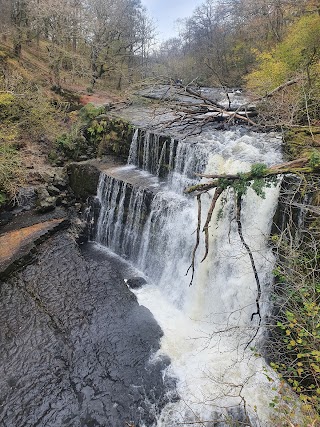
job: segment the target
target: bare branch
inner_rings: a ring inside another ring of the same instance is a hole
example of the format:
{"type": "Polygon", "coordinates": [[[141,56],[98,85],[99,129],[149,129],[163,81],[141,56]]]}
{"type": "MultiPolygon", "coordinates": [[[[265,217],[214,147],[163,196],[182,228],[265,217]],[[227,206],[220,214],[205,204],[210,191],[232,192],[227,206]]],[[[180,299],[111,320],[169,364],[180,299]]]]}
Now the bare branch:
{"type": "Polygon", "coordinates": [[[200,238],[201,218],[201,195],[197,195],[198,209],[198,220],[196,234],[196,242],[195,246],[193,250],[192,257],[192,261],[190,266],[187,271],[187,275],[191,268],[192,270],[192,275],[191,280],[189,286],[191,286],[193,282],[194,275],[195,269],[195,258],[196,252],[198,248],[200,242],[200,238]]]}
{"type": "Polygon", "coordinates": [[[204,226],[203,231],[205,234],[205,254],[201,262],[203,262],[206,258],[208,254],[209,248],[209,225],[212,217],[213,211],[220,196],[224,190],[222,188],[218,187],[217,187],[210,206],[207,216],[206,222],[204,226]]]}
{"type": "Polygon", "coordinates": [[[255,263],[252,252],[249,246],[246,242],[243,236],[242,226],[241,219],[241,205],[242,195],[238,192],[236,203],[236,219],[239,237],[249,256],[257,287],[256,308],[256,312],[252,313],[251,318],[251,322],[255,316],[259,316],[259,320],[257,328],[255,334],[247,344],[245,348],[248,348],[253,341],[257,335],[261,324],[260,302],[261,294],[261,286],[260,282],[259,277],[255,263]]]}
{"type": "Polygon", "coordinates": [[[277,87],[270,92],[263,96],[255,100],[256,101],[261,101],[267,98],[269,98],[271,97],[285,88],[298,83],[302,80],[302,77],[298,77],[298,78],[293,79],[286,82],[277,87]]]}

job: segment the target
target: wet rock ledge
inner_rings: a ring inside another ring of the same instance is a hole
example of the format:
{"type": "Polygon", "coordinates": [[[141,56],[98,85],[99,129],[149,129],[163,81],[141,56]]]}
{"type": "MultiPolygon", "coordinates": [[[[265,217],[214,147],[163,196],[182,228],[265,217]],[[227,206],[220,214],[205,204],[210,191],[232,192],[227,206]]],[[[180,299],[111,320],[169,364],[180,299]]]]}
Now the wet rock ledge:
{"type": "Polygon", "coordinates": [[[23,267],[30,262],[35,254],[37,246],[47,239],[56,232],[67,227],[70,223],[67,217],[67,213],[64,209],[60,208],[49,214],[39,215],[34,211],[24,212],[14,217],[12,221],[7,225],[0,228],[0,280],[23,267]]]}
{"type": "Polygon", "coordinates": [[[65,426],[76,427],[110,426],[114,427],[152,425],[161,408],[167,401],[167,392],[171,386],[163,380],[162,371],[168,364],[168,360],[158,359],[150,363],[150,357],[158,348],[162,332],[149,311],[138,304],[135,296],[129,290],[120,274],[107,259],[94,260],[87,251],[82,253],[72,236],[65,231],[61,231],[40,246],[36,262],[0,284],[0,425],[22,427],[32,426],[47,427],[65,426]]]}

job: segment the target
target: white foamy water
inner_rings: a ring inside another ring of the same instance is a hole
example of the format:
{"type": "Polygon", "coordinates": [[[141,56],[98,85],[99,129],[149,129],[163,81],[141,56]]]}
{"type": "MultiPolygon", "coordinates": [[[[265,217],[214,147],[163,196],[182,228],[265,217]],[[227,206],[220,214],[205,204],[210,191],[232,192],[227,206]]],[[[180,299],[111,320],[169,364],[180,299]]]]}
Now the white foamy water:
{"type": "MultiPolygon", "coordinates": [[[[278,197],[278,187],[267,189],[265,199],[260,198],[251,190],[243,197],[241,219],[244,238],[252,253],[262,289],[260,304],[262,324],[258,332],[259,316],[250,317],[256,312],[257,285],[248,253],[239,237],[233,191],[226,191],[216,207],[209,228],[209,253],[204,262],[199,263],[204,254],[203,233],[197,253],[195,276],[190,287],[191,273],[186,274],[191,262],[197,222],[197,206],[194,198],[183,195],[182,188],[198,181],[192,172],[220,173],[235,173],[249,170],[252,163],[262,162],[269,165],[280,161],[280,138],[276,135],[247,133],[243,131],[207,133],[193,141],[165,141],[161,147],[153,148],[160,138],[145,133],[140,141],[137,132],[132,142],[130,162],[158,175],[163,163],[169,165],[166,190],[158,186],[151,199],[147,188],[135,187],[130,191],[125,209],[126,184],[113,181],[109,185],[104,177],[105,189],[98,195],[103,206],[98,226],[99,243],[107,242],[114,251],[125,256],[149,278],[152,284],[136,291],[139,303],[149,308],[164,331],[160,352],[171,357],[171,366],[166,374],[176,377],[180,401],[166,406],[158,420],[158,427],[166,427],[193,421],[212,427],[217,420],[227,427],[229,418],[247,423],[246,412],[252,424],[268,426],[268,405],[273,397],[272,385],[268,379],[271,375],[262,357],[257,357],[251,348],[258,344],[255,340],[248,345],[255,335],[260,339],[263,331],[263,320],[269,309],[268,292],[272,280],[273,256],[267,242],[278,197]]],[[[213,196],[211,192],[202,196],[202,227],[213,196]]]]}

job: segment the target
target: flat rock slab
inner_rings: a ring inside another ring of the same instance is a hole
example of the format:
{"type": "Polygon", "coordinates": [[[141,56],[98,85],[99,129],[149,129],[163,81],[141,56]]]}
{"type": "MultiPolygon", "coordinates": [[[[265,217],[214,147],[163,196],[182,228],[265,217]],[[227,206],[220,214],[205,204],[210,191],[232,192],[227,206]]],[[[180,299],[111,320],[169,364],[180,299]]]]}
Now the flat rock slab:
{"type": "Polygon", "coordinates": [[[167,403],[175,386],[162,371],[170,364],[167,358],[153,356],[159,350],[162,332],[149,310],[139,304],[135,296],[127,287],[120,273],[102,253],[100,257],[88,250],[83,254],[72,237],[66,232],[60,232],[42,244],[37,253],[37,262],[30,264],[13,276],[0,283],[0,427],[97,427],[154,426],[163,406],[167,403]]]}
{"type": "Polygon", "coordinates": [[[10,267],[12,267],[20,260],[28,256],[36,244],[40,243],[43,239],[59,229],[66,224],[66,218],[57,218],[34,224],[30,226],[6,232],[0,235],[0,277],[4,274],[10,271],[10,267]]]}

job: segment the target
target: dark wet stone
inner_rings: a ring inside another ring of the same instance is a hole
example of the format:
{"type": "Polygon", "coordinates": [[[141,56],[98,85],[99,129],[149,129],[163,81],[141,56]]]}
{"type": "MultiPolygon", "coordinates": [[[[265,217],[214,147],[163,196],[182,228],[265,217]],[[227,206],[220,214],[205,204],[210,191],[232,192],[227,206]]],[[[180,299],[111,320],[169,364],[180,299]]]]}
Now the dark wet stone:
{"type": "Polygon", "coordinates": [[[53,185],[48,185],[47,188],[47,190],[50,196],[55,196],[59,195],[61,191],[56,187],[53,185]]]}
{"type": "Polygon", "coordinates": [[[9,223],[13,218],[13,213],[11,212],[0,212],[0,227],[1,227],[9,223]]]}
{"type": "Polygon", "coordinates": [[[54,233],[69,225],[69,221],[64,218],[57,219],[52,219],[48,221],[39,222],[28,227],[20,228],[3,233],[0,234],[0,279],[2,279],[30,262],[35,251],[35,247],[48,238],[54,233]]]}
{"type": "Polygon", "coordinates": [[[76,427],[98,426],[103,427],[122,427],[131,422],[137,427],[143,425],[152,426],[159,411],[166,402],[162,371],[168,364],[168,360],[160,359],[150,362],[150,356],[158,349],[162,331],[147,308],[138,305],[135,295],[127,288],[122,278],[106,260],[96,261],[89,257],[84,257],[71,237],[62,232],[43,244],[36,263],[29,266],[14,278],[0,284],[0,425],[11,427],[55,427],[59,426],[76,427]]]}
{"type": "Polygon", "coordinates": [[[127,284],[130,288],[135,289],[142,287],[143,285],[147,284],[147,281],[142,277],[132,277],[134,278],[127,279],[127,284]]]}
{"type": "Polygon", "coordinates": [[[31,209],[35,207],[36,201],[36,192],[34,187],[30,186],[28,187],[24,187],[20,188],[17,197],[18,201],[18,205],[15,211],[26,211],[31,209]]]}
{"type": "Polygon", "coordinates": [[[69,184],[77,199],[85,202],[88,197],[96,194],[100,173],[97,167],[91,164],[87,163],[72,163],[68,165],[69,184]]]}
{"type": "Polygon", "coordinates": [[[48,221],[52,219],[65,218],[68,216],[68,212],[62,208],[57,208],[53,211],[45,214],[38,214],[35,210],[31,210],[26,212],[19,212],[15,214],[14,210],[13,213],[14,215],[11,221],[0,229],[1,234],[6,232],[15,230],[33,225],[37,223],[42,222],[48,221]]]}

